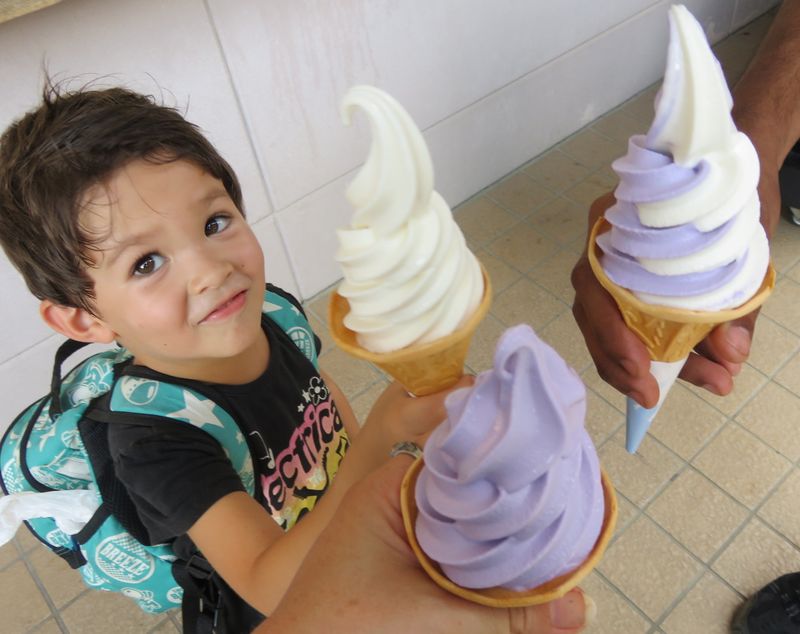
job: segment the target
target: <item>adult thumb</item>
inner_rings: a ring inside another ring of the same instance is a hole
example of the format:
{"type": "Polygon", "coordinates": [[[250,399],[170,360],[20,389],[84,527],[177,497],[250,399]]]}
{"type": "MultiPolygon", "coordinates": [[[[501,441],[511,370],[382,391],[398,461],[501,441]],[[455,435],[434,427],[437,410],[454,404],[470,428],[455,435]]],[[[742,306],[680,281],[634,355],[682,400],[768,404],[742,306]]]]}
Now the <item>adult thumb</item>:
{"type": "Polygon", "coordinates": [[[579,588],[575,588],[564,596],[550,603],[522,608],[513,608],[509,610],[510,628],[511,634],[576,634],[583,631],[586,626],[590,624],[596,615],[597,610],[595,602],[579,588]]]}

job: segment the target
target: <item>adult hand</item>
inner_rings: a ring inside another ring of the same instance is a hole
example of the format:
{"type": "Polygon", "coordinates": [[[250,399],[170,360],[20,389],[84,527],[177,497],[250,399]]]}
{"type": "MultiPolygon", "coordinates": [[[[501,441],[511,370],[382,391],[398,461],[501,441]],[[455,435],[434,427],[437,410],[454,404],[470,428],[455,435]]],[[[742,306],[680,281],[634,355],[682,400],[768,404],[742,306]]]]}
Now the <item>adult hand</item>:
{"type": "Polygon", "coordinates": [[[386,634],[413,632],[435,633],[570,634],[582,631],[588,613],[594,613],[594,604],[577,588],[559,600],[550,604],[525,608],[503,609],[489,608],[465,601],[441,589],[433,583],[419,565],[405,538],[399,502],[400,481],[412,461],[408,456],[398,456],[351,490],[334,518],[308,555],[278,609],[257,631],[261,633],[288,632],[295,634],[325,632],[355,634],[379,632],[386,634]]]}
{"type": "MultiPolygon", "coordinates": [[[[644,407],[654,407],[658,400],[659,392],[657,383],[649,372],[650,358],[645,346],[633,332],[627,328],[613,298],[599,283],[593,273],[585,250],[572,271],[572,283],[576,293],[573,305],[573,314],[580,328],[599,374],[608,383],[644,407]]],[[[733,389],[733,378],[741,372],[741,365],[748,358],[757,311],[738,320],[722,324],[714,329],[691,353],[679,376],[683,379],[718,395],[726,395],[733,389]]],[[[589,228],[614,202],[613,194],[609,193],[592,202],[589,214],[589,228]]],[[[768,204],[779,204],[776,173],[773,188],[762,178],[762,199],[768,204]]]]}

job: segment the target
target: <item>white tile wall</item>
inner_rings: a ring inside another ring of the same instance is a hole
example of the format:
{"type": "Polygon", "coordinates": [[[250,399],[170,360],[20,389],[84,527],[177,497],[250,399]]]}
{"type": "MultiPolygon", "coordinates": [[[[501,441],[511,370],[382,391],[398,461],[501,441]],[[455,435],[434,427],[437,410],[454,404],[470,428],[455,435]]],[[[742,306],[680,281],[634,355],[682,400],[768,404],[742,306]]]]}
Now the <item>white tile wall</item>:
{"type": "MultiPolygon", "coordinates": [[[[336,281],[340,274],[333,261],[336,227],[346,224],[350,212],[342,192],[366,153],[368,128],[358,116],[352,129],[341,125],[337,104],[352,83],[371,82],[389,91],[405,105],[424,131],[433,156],[439,190],[453,206],[657,79],[663,69],[667,33],[666,0],[526,2],[515,0],[436,0],[404,3],[382,0],[308,4],[283,0],[210,0],[136,1],[66,0],[60,4],[0,26],[0,128],[37,102],[43,63],[54,77],[121,83],[156,94],[186,110],[189,119],[199,124],[240,175],[249,217],[265,250],[268,278],[305,298],[336,281]]],[[[45,389],[52,351],[58,343],[38,321],[35,304],[5,258],[0,257],[0,324],[0,385],[15,386],[0,404],[0,429],[23,404],[45,389]]],[[[775,0],[686,0],[714,42],[775,4],[775,0]]]]}

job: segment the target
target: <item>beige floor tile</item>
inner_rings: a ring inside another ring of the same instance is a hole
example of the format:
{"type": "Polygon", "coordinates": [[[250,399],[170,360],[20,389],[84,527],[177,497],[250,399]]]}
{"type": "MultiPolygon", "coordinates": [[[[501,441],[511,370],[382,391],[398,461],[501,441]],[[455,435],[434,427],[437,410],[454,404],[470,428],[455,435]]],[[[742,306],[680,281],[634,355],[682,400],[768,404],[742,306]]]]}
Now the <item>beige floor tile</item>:
{"type": "Polygon", "coordinates": [[[626,409],[626,397],[602,379],[597,372],[596,367],[592,363],[582,374],[582,378],[585,384],[603,398],[607,402],[620,411],[624,413],[626,409]]]}
{"type": "Polygon", "coordinates": [[[566,154],[592,170],[609,165],[613,160],[625,153],[627,142],[611,140],[589,128],[585,128],[563,142],[558,147],[566,154]]]}
{"type": "Polygon", "coordinates": [[[725,422],[725,416],[712,407],[681,384],[677,384],[671,389],[661,409],[651,425],[649,432],[685,460],[691,459],[709,439],[725,422]]]}
{"type": "Polygon", "coordinates": [[[389,384],[389,381],[381,379],[374,384],[355,398],[349,400],[360,426],[363,425],[376,400],[389,384]]]}
{"type": "Polygon", "coordinates": [[[51,618],[45,621],[41,624],[28,631],[31,633],[29,634],[62,634],[62,629],[55,620],[51,618]]]}
{"type": "Polygon", "coordinates": [[[800,459],[800,404],[800,398],[782,387],[773,383],[768,383],[737,415],[736,420],[744,427],[750,430],[770,446],[793,462],[800,459]]]}
{"type": "Polygon", "coordinates": [[[683,382],[679,383],[693,392],[728,417],[734,416],[748,400],[764,386],[768,379],[761,373],[745,362],[739,375],[735,377],[732,392],[725,396],[719,396],[705,389],[683,382]]]}
{"type": "Polygon", "coordinates": [[[643,634],[649,631],[652,622],[644,616],[598,574],[594,571],[581,583],[581,587],[594,601],[598,606],[597,618],[586,630],[586,634],[643,634]]]}
{"type": "Polygon", "coordinates": [[[800,551],[758,519],[754,517],[728,546],[712,566],[713,570],[744,596],[750,595],[778,576],[791,572],[800,571],[800,551]]]}
{"type": "Polygon", "coordinates": [[[454,210],[454,217],[465,237],[471,244],[482,246],[494,239],[507,230],[514,224],[520,221],[518,217],[498,205],[486,196],[480,196],[469,201],[454,210]]]}
{"type": "Polygon", "coordinates": [[[642,511],[618,492],[617,491],[618,512],[617,523],[614,535],[612,538],[612,543],[622,535],[624,531],[642,512],[642,511]]]}
{"type": "Polygon", "coordinates": [[[800,262],[791,267],[791,269],[784,274],[789,278],[797,282],[800,282],[800,262]]]}
{"type": "Polygon", "coordinates": [[[559,318],[553,320],[538,333],[543,340],[555,349],[571,368],[579,374],[590,364],[592,360],[579,329],[568,308],[559,318]]]}
{"type": "Polygon", "coordinates": [[[16,532],[15,539],[22,552],[27,553],[38,548],[46,548],[27,528],[23,526],[16,532]]]}
{"type": "Polygon", "coordinates": [[[649,126],[652,121],[654,114],[654,102],[656,94],[660,87],[660,82],[657,82],[644,90],[624,104],[621,109],[627,114],[649,126]]]}
{"type": "Polygon", "coordinates": [[[560,193],[585,178],[589,173],[589,169],[576,160],[557,149],[553,149],[544,154],[524,168],[524,172],[538,182],[553,192],[560,193]]]}
{"type": "Polygon", "coordinates": [[[71,634],[107,634],[112,631],[116,634],[140,634],[147,632],[160,625],[167,617],[163,614],[149,614],[144,612],[131,600],[118,593],[94,591],[82,596],[61,611],[62,618],[71,634]]]}
{"type": "Polygon", "coordinates": [[[624,414],[612,406],[602,398],[593,390],[587,388],[587,412],[585,425],[596,446],[600,446],[618,430],[624,424],[625,418],[624,414]]]}
{"type": "Polygon", "coordinates": [[[522,274],[517,270],[509,266],[505,262],[488,251],[482,249],[475,251],[476,257],[480,260],[487,272],[491,280],[492,289],[495,296],[507,288],[516,281],[521,278],[522,274]]]}
{"type": "Polygon", "coordinates": [[[792,269],[800,259],[800,228],[795,225],[784,217],[782,217],[779,223],[776,231],[770,241],[770,252],[773,265],[779,273],[783,273],[792,269]]]}
{"type": "Polygon", "coordinates": [[[635,454],[629,454],[625,449],[625,431],[623,426],[599,451],[601,463],[617,489],[631,501],[641,508],[686,464],[652,437],[646,437],[635,454]]]}
{"type": "Polygon", "coordinates": [[[651,619],[658,619],[664,612],[698,575],[701,570],[700,564],[693,559],[690,554],[677,544],[649,518],[641,515],[609,548],[597,569],[640,608],[651,619]]]}
{"type": "Polygon", "coordinates": [[[517,225],[488,245],[487,249],[493,254],[512,267],[522,272],[527,272],[545,259],[553,255],[558,249],[558,245],[551,239],[538,231],[527,221],[517,225]]]}
{"type": "Polygon", "coordinates": [[[20,553],[15,540],[12,540],[0,547],[0,570],[7,566],[20,557],[20,553]]]}
{"type": "Polygon", "coordinates": [[[591,128],[603,135],[613,140],[627,144],[630,137],[637,134],[644,134],[647,130],[647,126],[643,124],[641,120],[633,117],[622,109],[617,109],[594,122],[591,126],[591,128]]]}
{"type": "Polygon", "coordinates": [[[584,222],[589,207],[597,198],[614,190],[618,182],[616,174],[612,171],[610,167],[606,166],[599,169],[586,179],[580,182],[573,187],[567,190],[563,195],[580,205],[584,212],[584,222]]]}
{"type": "Polygon", "coordinates": [[[379,370],[369,363],[350,356],[337,347],[333,348],[320,358],[320,367],[329,374],[348,399],[355,397],[381,378],[379,370]]]}
{"type": "Polygon", "coordinates": [[[662,630],[667,634],[729,634],[729,624],[732,613],[741,602],[741,597],[728,586],[712,574],[706,573],[672,611],[662,624],[662,630]]]}
{"type": "Polygon", "coordinates": [[[789,461],[749,432],[734,424],[729,423],[692,462],[696,468],[737,500],[752,509],[756,507],[773,487],[787,472],[791,466],[789,461]]]}
{"type": "Polygon", "coordinates": [[[29,561],[33,566],[38,577],[44,585],[45,589],[56,608],[60,608],[86,590],[79,572],[70,568],[60,557],[43,548],[33,551],[29,556],[29,561]]]}
{"type": "Polygon", "coordinates": [[[800,338],[763,314],[756,322],[755,334],[748,360],[749,364],[769,377],[800,347],[800,338]]]}
{"type": "Polygon", "coordinates": [[[749,516],[749,511],[726,494],[695,470],[688,468],[678,475],[647,509],[647,513],[697,557],[706,562],[714,555],[749,516]]]}
{"type": "Polygon", "coordinates": [[[334,287],[318,294],[303,304],[305,310],[318,318],[322,322],[327,323],[328,307],[331,295],[335,289],[334,287]]]}
{"type": "Polygon", "coordinates": [[[800,353],[796,353],[792,359],[775,375],[775,381],[783,386],[795,394],[800,394],[800,353]]]}
{"type": "Polygon", "coordinates": [[[0,611],[3,621],[2,630],[4,634],[14,634],[27,632],[30,628],[51,616],[51,612],[45,600],[23,562],[20,560],[0,572],[0,611]]]}
{"type": "Polygon", "coordinates": [[[526,216],[553,197],[553,192],[535,181],[522,172],[517,172],[486,191],[485,195],[519,216],[526,216]]]}
{"type": "Polygon", "coordinates": [[[171,620],[167,619],[162,624],[151,630],[152,634],[174,634],[180,631],[180,630],[171,620]]]}
{"type": "Polygon", "coordinates": [[[490,312],[508,327],[521,323],[527,323],[537,331],[541,329],[554,318],[566,311],[566,306],[547,292],[524,277],[516,282],[503,292],[496,295],[490,312]]]}
{"type": "Polygon", "coordinates": [[[586,239],[587,231],[587,211],[585,207],[566,198],[558,197],[540,207],[529,216],[528,221],[540,232],[561,245],[565,245],[580,239],[586,239]]]}
{"type": "Polygon", "coordinates": [[[577,261],[577,257],[572,250],[561,250],[538,264],[528,273],[528,277],[569,305],[573,302],[575,293],[570,280],[572,269],[577,261]]]}
{"type": "Polygon", "coordinates": [[[477,374],[489,369],[493,366],[494,355],[497,342],[502,334],[508,327],[491,314],[490,314],[479,324],[472,341],[467,356],[466,363],[470,370],[477,374]]]}
{"type": "Polygon", "coordinates": [[[795,468],[785,480],[758,511],[759,516],[797,546],[800,547],[800,505],[798,501],[800,497],[800,472],[795,468]]]}

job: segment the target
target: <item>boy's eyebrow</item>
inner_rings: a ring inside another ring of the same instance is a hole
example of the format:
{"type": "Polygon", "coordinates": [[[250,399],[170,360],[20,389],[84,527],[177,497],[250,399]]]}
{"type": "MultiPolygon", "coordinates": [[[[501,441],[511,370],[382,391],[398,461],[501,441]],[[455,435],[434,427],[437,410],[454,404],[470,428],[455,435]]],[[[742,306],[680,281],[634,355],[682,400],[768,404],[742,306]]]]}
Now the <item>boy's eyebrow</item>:
{"type": "Polygon", "coordinates": [[[103,256],[103,262],[108,266],[112,266],[117,259],[129,248],[144,241],[152,235],[156,234],[156,231],[148,231],[130,235],[121,240],[115,240],[113,244],[107,248],[101,249],[103,256]]]}
{"type": "MultiPolygon", "coordinates": [[[[113,245],[106,249],[101,249],[104,255],[103,260],[108,266],[112,266],[125,250],[136,244],[143,242],[153,235],[157,235],[159,231],[153,230],[132,234],[120,240],[115,241],[113,245]]],[[[209,204],[221,198],[230,197],[225,187],[220,185],[211,187],[204,195],[200,196],[196,199],[196,204],[209,204]]]]}

